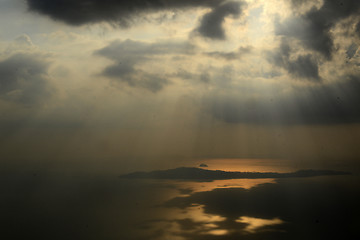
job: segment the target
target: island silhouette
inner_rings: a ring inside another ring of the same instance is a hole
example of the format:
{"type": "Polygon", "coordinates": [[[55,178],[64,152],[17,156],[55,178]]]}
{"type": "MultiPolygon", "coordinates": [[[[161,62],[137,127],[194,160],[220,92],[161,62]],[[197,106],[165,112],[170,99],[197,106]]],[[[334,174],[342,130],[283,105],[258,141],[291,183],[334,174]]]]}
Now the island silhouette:
{"type": "Polygon", "coordinates": [[[165,170],[159,170],[148,172],[135,172],[119,176],[119,178],[138,179],[179,179],[210,180],[233,179],[245,179],[268,178],[285,178],[312,177],[319,176],[342,175],[350,175],[350,172],[327,170],[315,170],[309,169],[286,173],[268,172],[245,172],[233,171],[211,170],[193,167],[182,167],[178,168],[165,170]]]}

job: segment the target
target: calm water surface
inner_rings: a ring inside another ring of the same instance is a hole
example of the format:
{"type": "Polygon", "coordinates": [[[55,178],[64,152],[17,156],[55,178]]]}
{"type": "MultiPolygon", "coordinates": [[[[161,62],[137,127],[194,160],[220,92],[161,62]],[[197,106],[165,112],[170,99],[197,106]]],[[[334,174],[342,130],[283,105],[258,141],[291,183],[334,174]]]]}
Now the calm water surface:
{"type": "MultiPolygon", "coordinates": [[[[1,218],[2,234],[17,239],[35,238],[41,239],[152,239],[156,240],[241,239],[326,239],[333,237],[346,240],[353,234],[358,234],[359,219],[360,183],[358,175],[305,178],[273,179],[247,179],[204,181],[148,180],[120,179],[115,175],[108,176],[100,175],[53,174],[45,171],[34,174],[28,171],[11,171],[1,175],[1,218]]],[[[246,165],[236,167],[243,169],[282,171],[289,168],[263,165],[257,169],[258,161],[254,166],[246,165]]],[[[234,170],[234,164],[230,161],[225,170],[234,170]]],[[[209,169],[215,166],[215,162],[208,161],[209,169]]]]}

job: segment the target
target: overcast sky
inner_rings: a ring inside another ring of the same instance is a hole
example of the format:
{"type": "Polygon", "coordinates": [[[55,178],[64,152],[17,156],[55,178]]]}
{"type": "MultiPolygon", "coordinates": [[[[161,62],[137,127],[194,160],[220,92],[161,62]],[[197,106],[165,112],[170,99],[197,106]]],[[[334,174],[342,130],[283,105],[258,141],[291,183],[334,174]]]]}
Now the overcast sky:
{"type": "Polygon", "coordinates": [[[0,5],[0,145],[1,158],[13,163],[37,162],[62,165],[102,164],[106,167],[121,166],[133,169],[148,166],[171,166],[180,160],[226,158],[269,158],[311,161],[321,165],[333,161],[357,161],[360,156],[360,27],[360,1],[356,0],[181,0],[138,0],[134,1],[110,0],[1,0],[0,5]]]}

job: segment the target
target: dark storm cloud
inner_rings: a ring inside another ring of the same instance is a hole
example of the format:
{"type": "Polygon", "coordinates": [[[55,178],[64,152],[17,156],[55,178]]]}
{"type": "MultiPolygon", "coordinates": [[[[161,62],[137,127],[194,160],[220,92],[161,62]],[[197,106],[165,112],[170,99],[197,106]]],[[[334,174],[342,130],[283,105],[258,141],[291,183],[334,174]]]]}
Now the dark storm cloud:
{"type": "Polygon", "coordinates": [[[88,23],[92,23],[104,21],[118,22],[124,25],[129,25],[129,18],[140,13],[147,12],[165,10],[172,10],[196,7],[215,7],[225,0],[202,0],[198,1],[188,0],[181,1],[175,0],[136,0],[132,1],[120,0],[55,0],[51,1],[45,0],[27,0],[30,10],[47,15],[56,20],[60,20],[72,25],[79,25],[88,23]]]}
{"type": "Polygon", "coordinates": [[[294,90],[291,95],[284,95],[274,96],[273,98],[241,99],[237,96],[215,94],[205,99],[206,111],[219,120],[231,123],[245,123],[268,124],[327,124],[350,123],[360,123],[360,98],[359,94],[360,88],[360,76],[347,76],[343,81],[326,85],[318,85],[307,87],[300,87],[294,90]]]}
{"type": "MultiPolygon", "coordinates": [[[[349,17],[353,17],[359,20],[360,1],[356,0],[324,0],[323,4],[319,9],[313,8],[306,13],[297,17],[287,19],[283,22],[275,22],[275,33],[278,35],[290,37],[298,39],[307,48],[317,52],[327,59],[331,59],[335,48],[331,31],[338,22],[349,17]]],[[[295,0],[297,1],[292,1],[294,8],[298,5],[308,1],[295,0]]]]}
{"type": "Polygon", "coordinates": [[[290,55],[291,55],[292,50],[290,46],[286,40],[282,39],[280,46],[274,53],[268,53],[268,60],[269,62],[286,70],[290,74],[295,77],[299,79],[303,79],[313,81],[319,81],[320,79],[317,61],[311,54],[297,56],[296,59],[291,59],[290,55]]]}
{"type": "Polygon", "coordinates": [[[159,91],[166,85],[170,83],[168,80],[158,74],[154,74],[141,70],[141,65],[153,59],[154,57],[166,55],[171,53],[184,54],[189,54],[192,50],[192,46],[187,44],[177,43],[157,43],[153,44],[129,40],[123,41],[115,41],[106,47],[95,52],[95,54],[105,57],[113,61],[114,63],[103,70],[102,75],[127,84],[132,87],[139,88],[143,88],[155,92],[159,91]]]}
{"type": "Polygon", "coordinates": [[[37,102],[51,94],[51,89],[48,84],[47,79],[47,74],[49,63],[41,56],[32,54],[18,53],[0,62],[0,98],[10,101],[20,102],[24,104],[29,104],[37,102]]]}
{"type": "Polygon", "coordinates": [[[289,72],[293,75],[303,78],[318,80],[319,78],[318,67],[316,62],[312,56],[313,55],[308,54],[303,56],[298,56],[296,60],[292,61],[289,61],[289,65],[287,66],[286,67],[289,72]]]}
{"type": "Polygon", "coordinates": [[[236,2],[228,2],[225,0],[173,0],[137,0],[133,1],[117,0],[55,0],[51,1],[45,0],[27,0],[28,5],[30,10],[49,16],[53,19],[62,21],[72,25],[80,25],[89,23],[93,23],[105,21],[119,24],[124,27],[129,26],[134,18],[139,16],[144,13],[167,10],[175,10],[199,7],[212,9],[210,13],[206,14],[203,19],[199,32],[207,37],[222,38],[225,36],[221,26],[224,18],[229,15],[240,15],[240,4],[236,2]]]}
{"type": "Polygon", "coordinates": [[[225,18],[229,16],[238,17],[241,13],[241,8],[244,3],[240,2],[225,2],[225,3],[215,8],[210,12],[204,15],[201,20],[201,24],[197,30],[202,36],[213,39],[223,40],[226,38],[224,28],[223,30],[223,25],[225,18]]]}
{"type": "Polygon", "coordinates": [[[240,47],[238,50],[230,52],[221,52],[219,51],[209,52],[205,54],[211,57],[217,58],[221,58],[227,60],[233,60],[240,59],[242,56],[251,52],[252,48],[248,46],[249,47],[240,47]]]}

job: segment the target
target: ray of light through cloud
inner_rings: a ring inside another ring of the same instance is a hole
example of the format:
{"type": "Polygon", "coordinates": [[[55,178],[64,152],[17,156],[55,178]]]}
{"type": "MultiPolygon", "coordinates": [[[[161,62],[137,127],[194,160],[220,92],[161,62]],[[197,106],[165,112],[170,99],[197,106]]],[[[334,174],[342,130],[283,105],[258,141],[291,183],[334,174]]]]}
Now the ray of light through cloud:
{"type": "MultiPolygon", "coordinates": [[[[1,171],[7,176],[19,176],[28,172],[41,172],[53,185],[72,175],[106,177],[133,172],[161,170],[183,167],[199,167],[201,163],[207,170],[291,172],[301,169],[332,169],[360,173],[360,95],[360,0],[182,0],[138,0],[134,1],[112,0],[1,0],[0,5],[0,135],[1,171]]],[[[161,186],[159,192],[173,191],[170,195],[179,201],[177,219],[153,220],[158,230],[151,238],[144,236],[135,239],[220,239],[225,236],[246,236],[289,227],[292,218],[285,214],[264,216],[251,209],[233,217],[223,209],[210,209],[201,196],[220,190],[221,194],[244,191],[255,196],[258,189],[266,190],[274,185],[283,187],[282,182],[272,179],[218,180],[209,182],[174,182],[161,186]],[[219,221],[202,219],[196,222],[196,216],[217,217],[219,221]],[[161,230],[165,225],[169,225],[169,232],[161,230]],[[188,199],[195,201],[189,209],[188,199]]],[[[29,183],[48,190],[34,178],[29,183]]],[[[98,232],[114,227],[111,223],[98,232]]],[[[21,187],[14,182],[10,187],[21,187]]],[[[107,212],[104,207],[98,214],[107,212]]]]}

